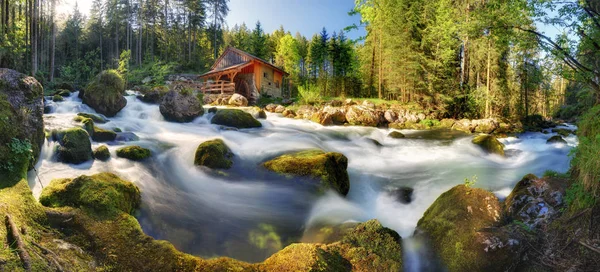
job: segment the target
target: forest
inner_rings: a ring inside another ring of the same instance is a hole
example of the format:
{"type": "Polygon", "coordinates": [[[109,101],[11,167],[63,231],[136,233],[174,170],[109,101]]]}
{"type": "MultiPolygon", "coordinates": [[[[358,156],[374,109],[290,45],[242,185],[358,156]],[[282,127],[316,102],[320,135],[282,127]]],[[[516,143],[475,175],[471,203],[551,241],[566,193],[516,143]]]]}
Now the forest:
{"type": "Polygon", "coordinates": [[[473,118],[498,116],[518,119],[532,114],[572,116],[590,106],[599,89],[595,73],[598,42],[598,15],[592,1],[558,2],[541,0],[483,1],[433,1],[355,0],[355,9],[348,14],[361,17],[361,24],[334,31],[325,29],[309,38],[286,30],[283,25],[272,33],[265,33],[259,21],[254,25],[224,25],[229,9],[227,0],[192,1],[188,0],[95,0],[88,19],[77,8],[65,18],[56,18],[56,0],[2,0],[2,22],[0,40],[0,66],[12,68],[32,74],[51,89],[56,82],[70,82],[82,87],[95,75],[108,68],[118,68],[125,73],[130,86],[141,84],[141,80],[151,74],[161,85],[165,75],[172,73],[201,73],[207,71],[217,56],[229,46],[234,46],[273,63],[289,72],[294,86],[291,96],[302,96],[297,91],[299,86],[305,95],[321,98],[342,96],[372,98],[416,104],[446,112],[448,116],[473,118]],[[535,20],[565,29],[559,37],[548,37],[536,29],[535,20]],[[366,28],[366,35],[358,40],[349,40],[345,33],[359,28],[366,28]],[[579,106],[564,108],[568,103],[579,106]]]}

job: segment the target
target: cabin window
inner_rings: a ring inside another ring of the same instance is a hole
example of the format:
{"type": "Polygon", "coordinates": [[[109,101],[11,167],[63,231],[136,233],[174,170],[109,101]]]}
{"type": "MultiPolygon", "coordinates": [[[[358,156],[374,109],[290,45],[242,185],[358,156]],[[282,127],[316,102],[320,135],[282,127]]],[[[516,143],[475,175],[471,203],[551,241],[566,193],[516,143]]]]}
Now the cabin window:
{"type": "Polygon", "coordinates": [[[275,87],[277,88],[281,87],[279,85],[279,81],[275,81],[275,87]]]}
{"type": "Polygon", "coordinates": [[[265,71],[263,74],[264,78],[267,78],[267,73],[265,71]]]}

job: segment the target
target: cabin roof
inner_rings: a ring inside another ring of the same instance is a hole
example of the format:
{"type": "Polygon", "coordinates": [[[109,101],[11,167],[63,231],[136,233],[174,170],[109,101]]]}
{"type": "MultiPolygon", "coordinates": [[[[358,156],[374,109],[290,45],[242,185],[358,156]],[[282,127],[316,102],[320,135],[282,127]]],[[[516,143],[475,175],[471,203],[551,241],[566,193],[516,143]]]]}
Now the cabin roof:
{"type": "Polygon", "coordinates": [[[251,64],[252,62],[253,61],[248,61],[246,62],[218,69],[215,69],[211,70],[208,72],[201,75],[199,76],[202,77],[207,77],[212,75],[217,74],[231,70],[241,69],[251,64]]]}
{"type": "MultiPolygon", "coordinates": [[[[281,72],[285,75],[290,75],[282,69],[276,66],[261,58],[255,56],[239,49],[229,46],[221,55],[215,62],[211,67],[211,71],[208,72],[201,76],[203,76],[215,73],[215,68],[227,54],[230,51],[247,57],[248,58],[252,60],[260,62],[272,68],[277,71],[281,72]]],[[[232,68],[238,64],[219,69],[219,70],[223,71],[232,68]]]]}

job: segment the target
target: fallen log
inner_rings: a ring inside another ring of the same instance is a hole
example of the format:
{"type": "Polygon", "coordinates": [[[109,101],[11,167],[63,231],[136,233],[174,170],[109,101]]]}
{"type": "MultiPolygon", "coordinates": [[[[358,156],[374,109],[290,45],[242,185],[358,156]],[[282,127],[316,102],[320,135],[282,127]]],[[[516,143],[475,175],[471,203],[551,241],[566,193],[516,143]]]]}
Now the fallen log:
{"type": "Polygon", "coordinates": [[[23,240],[22,240],[17,227],[12,220],[11,216],[7,214],[5,218],[5,221],[7,229],[8,239],[9,243],[15,247],[18,254],[20,258],[23,263],[23,266],[26,271],[31,271],[31,260],[30,256],[26,250],[23,240]]]}

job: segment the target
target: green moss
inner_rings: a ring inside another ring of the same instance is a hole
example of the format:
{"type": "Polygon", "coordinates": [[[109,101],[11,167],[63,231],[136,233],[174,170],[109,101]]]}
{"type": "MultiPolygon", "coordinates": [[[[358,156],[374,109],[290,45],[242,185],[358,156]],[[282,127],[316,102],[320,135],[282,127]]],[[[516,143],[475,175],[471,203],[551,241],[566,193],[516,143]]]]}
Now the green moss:
{"type": "Polygon", "coordinates": [[[108,120],[100,116],[95,114],[85,113],[78,113],[77,116],[85,118],[89,118],[93,120],[96,123],[104,123],[108,122],[108,120]]]}
{"type": "Polygon", "coordinates": [[[388,136],[389,137],[396,139],[406,138],[405,137],[405,135],[400,132],[396,131],[393,131],[389,133],[388,136]]]}
{"type": "Polygon", "coordinates": [[[293,244],[280,251],[269,258],[260,266],[261,270],[268,271],[352,271],[352,264],[338,253],[325,250],[323,246],[316,244],[302,244],[293,244]]]}
{"type": "Polygon", "coordinates": [[[504,145],[500,142],[493,136],[491,135],[484,134],[482,135],[476,136],[472,141],[472,143],[477,145],[481,147],[482,149],[488,153],[497,154],[501,156],[505,156],[504,149],[504,145]]]}
{"type": "Polygon", "coordinates": [[[297,175],[298,176],[308,176],[321,180],[321,189],[331,188],[343,195],[347,194],[349,190],[349,178],[346,170],[348,162],[346,157],[342,154],[333,152],[326,153],[322,150],[314,149],[283,155],[264,163],[263,166],[269,170],[277,173],[297,175]]]}
{"type": "Polygon", "coordinates": [[[233,154],[229,148],[225,144],[222,139],[217,139],[213,140],[207,141],[199,145],[196,151],[194,161],[194,165],[205,166],[214,169],[227,169],[231,168],[233,162],[232,161],[233,154]]]}
{"type": "Polygon", "coordinates": [[[58,136],[60,145],[57,150],[58,154],[60,160],[67,163],[72,163],[76,164],[84,162],[89,160],[92,158],[92,154],[91,143],[89,138],[89,134],[84,130],[80,128],[73,128],[58,132],[58,136]]]}
{"type": "Polygon", "coordinates": [[[69,90],[63,89],[59,89],[56,93],[61,96],[64,97],[68,97],[72,95],[72,94],[69,90]]]}
{"type": "Polygon", "coordinates": [[[110,157],[110,152],[107,146],[106,145],[102,145],[94,150],[93,153],[94,158],[99,160],[104,161],[108,160],[110,157]]]}
{"type": "Polygon", "coordinates": [[[125,82],[117,70],[105,70],[98,74],[86,87],[82,97],[83,102],[96,110],[96,112],[103,114],[110,117],[116,115],[127,103],[124,97],[125,86],[125,82]]]}
{"type": "Polygon", "coordinates": [[[556,133],[561,136],[566,137],[567,137],[571,134],[573,134],[573,131],[567,129],[559,128],[557,129],[552,129],[552,132],[556,133]]]}
{"type": "Polygon", "coordinates": [[[136,161],[140,161],[150,157],[151,156],[151,152],[149,149],[143,148],[139,146],[126,146],[128,147],[123,147],[116,150],[116,153],[118,157],[125,158],[136,161]]]}
{"type": "Polygon", "coordinates": [[[48,186],[44,188],[40,197],[40,203],[48,207],[59,207],[68,206],[91,210],[95,213],[102,215],[113,215],[122,212],[130,214],[139,207],[141,200],[139,189],[132,183],[121,179],[117,176],[111,173],[101,173],[90,176],[80,176],[74,179],[55,179],[48,186]]]}
{"type": "Polygon", "coordinates": [[[428,128],[437,127],[441,125],[440,121],[435,119],[426,119],[422,120],[418,123],[428,128]]]}
{"type": "Polygon", "coordinates": [[[94,126],[94,131],[92,135],[92,138],[94,141],[101,142],[115,141],[117,135],[116,132],[115,132],[111,130],[107,130],[94,126]]]}
{"type": "Polygon", "coordinates": [[[52,98],[52,101],[56,102],[60,102],[64,101],[64,98],[60,95],[59,94],[55,94],[52,98]]]}
{"type": "Polygon", "coordinates": [[[221,109],[215,113],[214,117],[211,119],[211,123],[226,126],[234,127],[242,129],[245,128],[253,128],[262,127],[262,124],[248,113],[238,109],[221,109]]]}

